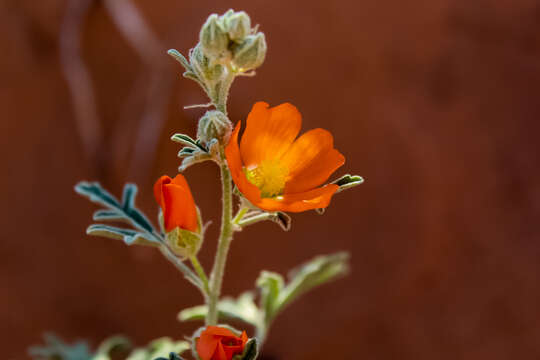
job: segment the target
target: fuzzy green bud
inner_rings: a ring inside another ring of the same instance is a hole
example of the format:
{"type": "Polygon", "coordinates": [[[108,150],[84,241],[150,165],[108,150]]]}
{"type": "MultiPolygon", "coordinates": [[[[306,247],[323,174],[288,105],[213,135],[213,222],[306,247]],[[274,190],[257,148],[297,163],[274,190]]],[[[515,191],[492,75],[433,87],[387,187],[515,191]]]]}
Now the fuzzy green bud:
{"type": "Polygon", "coordinates": [[[216,139],[222,143],[226,143],[230,136],[232,129],[232,124],[225,114],[221,112],[216,110],[207,111],[199,121],[197,135],[198,139],[205,145],[209,144],[212,139],[216,139]]]}
{"type": "Polygon", "coordinates": [[[240,45],[234,49],[233,62],[240,71],[246,71],[254,69],[260,66],[264,61],[267,50],[267,47],[265,37],[263,33],[258,33],[255,35],[248,35],[240,45]]]}
{"type": "Polygon", "coordinates": [[[235,12],[229,13],[229,12],[224,15],[224,26],[231,40],[240,43],[244,40],[244,38],[250,34],[251,30],[251,20],[247,13],[243,11],[239,12],[235,12]]]}
{"type": "Polygon", "coordinates": [[[190,52],[190,61],[198,77],[207,82],[211,83],[220,80],[224,72],[224,67],[220,64],[213,64],[211,60],[206,56],[201,48],[200,43],[190,52]]]}
{"type": "Polygon", "coordinates": [[[227,55],[228,51],[229,38],[223,26],[221,19],[215,14],[211,14],[203,26],[200,33],[200,44],[205,55],[212,60],[219,59],[227,55]]]}

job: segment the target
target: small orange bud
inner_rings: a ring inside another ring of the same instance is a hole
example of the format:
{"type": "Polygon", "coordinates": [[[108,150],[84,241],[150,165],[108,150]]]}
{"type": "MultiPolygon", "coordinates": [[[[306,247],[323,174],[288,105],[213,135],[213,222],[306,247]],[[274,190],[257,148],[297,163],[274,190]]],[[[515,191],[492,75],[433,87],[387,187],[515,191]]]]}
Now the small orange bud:
{"type": "Polygon", "coordinates": [[[198,218],[196,206],[189,187],[183,175],[179,174],[173,180],[168,176],[163,176],[158,179],[154,186],[154,195],[157,202],[162,210],[165,230],[169,232],[178,227],[182,229],[188,230],[196,233],[198,229],[198,218]]]}

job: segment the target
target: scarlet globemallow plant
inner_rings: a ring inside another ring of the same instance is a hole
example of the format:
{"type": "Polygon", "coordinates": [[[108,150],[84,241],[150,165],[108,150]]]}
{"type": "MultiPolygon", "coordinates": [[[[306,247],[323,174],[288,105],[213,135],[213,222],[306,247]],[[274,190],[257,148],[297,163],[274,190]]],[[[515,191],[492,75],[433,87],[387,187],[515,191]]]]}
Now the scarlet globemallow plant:
{"type": "MultiPolygon", "coordinates": [[[[257,280],[255,290],[246,291],[236,298],[222,297],[222,284],[229,248],[234,234],[246,227],[264,221],[274,221],[287,231],[291,228],[291,217],[287,214],[312,210],[322,213],[337,193],[362,183],[362,177],[347,175],[328,181],[333,173],[345,163],[345,157],[335,148],[333,134],[323,129],[312,129],[299,136],[302,123],[301,114],[293,104],[285,103],[273,107],[264,102],[256,102],[247,116],[242,137],[240,133],[243,124],[240,120],[234,128],[227,111],[228,91],[236,77],[251,75],[264,61],[267,51],[265,35],[252,25],[250,17],[246,13],[230,10],[222,15],[212,14],[202,27],[198,42],[185,57],[175,50],[167,52],[184,67],[183,76],[198,83],[211,100],[209,104],[189,107],[214,107],[200,117],[196,137],[177,133],[171,139],[183,145],[178,155],[183,159],[178,170],[182,173],[198,162],[214,161],[220,169],[222,189],[222,212],[220,233],[212,267],[209,273],[198,259],[198,252],[205,241],[203,220],[187,181],[181,173],[172,178],[164,174],[155,183],[153,191],[159,209],[157,227],[135,206],[136,185],[126,184],[121,201],[109,193],[97,183],[81,182],[75,188],[77,192],[104,207],[95,212],[93,219],[99,223],[89,226],[86,233],[122,240],[127,244],[147,245],[156,248],[201,292],[203,304],[179,312],[180,321],[205,320],[205,325],[193,333],[188,342],[160,338],[128,359],[153,359],[158,358],[180,359],[189,348],[193,357],[200,360],[246,360],[255,359],[276,316],[297,298],[317,286],[345,275],[348,268],[348,254],[344,252],[319,256],[298,267],[288,281],[275,272],[262,271],[257,280]],[[245,326],[240,331],[225,324],[232,318],[244,322],[245,326]],[[129,223],[131,228],[108,225],[109,221],[129,223]],[[239,206],[234,206],[235,197],[239,206]]],[[[93,359],[108,359],[108,350],[118,342],[118,338],[105,342],[93,359]]]]}

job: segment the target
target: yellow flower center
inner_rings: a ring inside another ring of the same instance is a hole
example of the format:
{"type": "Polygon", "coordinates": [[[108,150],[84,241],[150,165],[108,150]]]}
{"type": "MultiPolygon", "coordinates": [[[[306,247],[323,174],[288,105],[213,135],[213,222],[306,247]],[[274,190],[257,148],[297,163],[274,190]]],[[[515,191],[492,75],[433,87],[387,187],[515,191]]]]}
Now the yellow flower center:
{"type": "Polygon", "coordinates": [[[264,160],[256,167],[252,169],[245,169],[247,179],[253,184],[258,187],[261,192],[261,197],[267,198],[281,195],[284,189],[289,170],[277,160],[264,160]]]}

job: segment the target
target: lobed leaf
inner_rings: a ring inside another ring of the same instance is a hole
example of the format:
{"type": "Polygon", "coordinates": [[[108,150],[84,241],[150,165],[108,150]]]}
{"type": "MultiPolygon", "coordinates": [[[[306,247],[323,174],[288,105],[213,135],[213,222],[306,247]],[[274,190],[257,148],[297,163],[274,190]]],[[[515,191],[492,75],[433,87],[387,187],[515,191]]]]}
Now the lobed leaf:
{"type": "Polygon", "coordinates": [[[92,355],[86,342],[80,341],[76,342],[73,344],[67,344],[59,338],[52,334],[44,334],[45,342],[45,346],[31,346],[28,351],[31,357],[36,360],[54,360],[58,359],[63,360],[92,360],[92,355]]]}
{"type": "Polygon", "coordinates": [[[154,233],[154,229],[151,223],[146,217],[135,205],[135,199],[137,192],[137,188],[135,184],[125,184],[123,191],[122,204],[112,195],[102,188],[100,184],[96,182],[91,183],[87,182],[79,182],[75,188],[76,192],[90,199],[90,201],[97,203],[107,208],[106,210],[99,210],[94,213],[94,220],[101,221],[126,221],[133,225],[137,229],[150,233],[154,233]]]}
{"type": "Polygon", "coordinates": [[[127,245],[131,245],[135,244],[142,245],[158,246],[159,242],[144,233],[139,232],[135,230],[115,227],[102,224],[93,224],[88,227],[86,233],[93,236],[100,236],[124,241],[127,245]]]}

